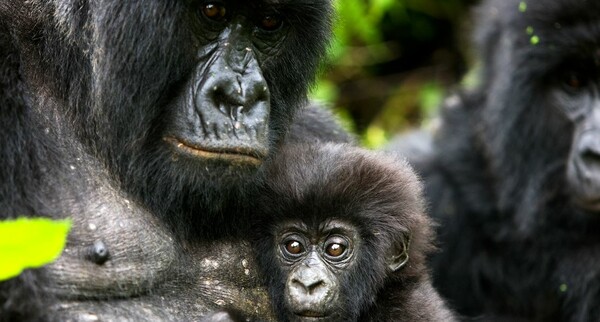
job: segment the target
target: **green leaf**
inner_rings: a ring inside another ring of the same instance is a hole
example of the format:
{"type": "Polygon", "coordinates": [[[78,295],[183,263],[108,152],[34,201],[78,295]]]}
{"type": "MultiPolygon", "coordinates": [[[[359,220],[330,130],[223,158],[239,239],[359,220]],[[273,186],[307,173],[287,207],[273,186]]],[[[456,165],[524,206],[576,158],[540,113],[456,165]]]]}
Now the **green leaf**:
{"type": "Polygon", "coordinates": [[[432,117],[437,114],[438,107],[439,107],[443,100],[444,94],[444,88],[435,82],[431,82],[424,85],[423,86],[420,91],[420,105],[425,114],[429,117],[432,117]]]}
{"type": "Polygon", "coordinates": [[[559,287],[560,292],[564,293],[565,292],[568,290],[568,285],[566,284],[561,284],[559,287]]]}
{"type": "Polygon", "coordinates": [[[366,147],[375,149],[380,148],[384,145],[387,141],[385,130],[378,126],[372,125],[367,128],[365,133],[363,143],[366,147]]]}
{"type": "Polygon", "coordinates": [[[532,26],[528,26],[526,29],[526,33],[529,35],[533,35],[534,33],[534,28],[532,26]]]}
{"type": "Polygon", "coordinates": [[[323,79],[318,82],[316,87],[311,90],[310,96],[312,100],[320,101],[325,102],[332,102],[338,99],[338,87],[332,82],[328,80],[323,79]]]}
{"type": "Polygon", "coordinates": [[[519,4],[519,10],[521,13],[525,13],[527,10],[527,5],[526,1],[521,1],[519,4]]]}
{"type": "Polygon", "coordinates": [[[0,281],[18,276],[24,269],[41,267],[52,262],[59,257],[66,244],[66,239],[71,226],[71,221],[67,220],[53,221],[49,219],[37,219],[19,218],[21,219],[0,221],[0,281]]]}

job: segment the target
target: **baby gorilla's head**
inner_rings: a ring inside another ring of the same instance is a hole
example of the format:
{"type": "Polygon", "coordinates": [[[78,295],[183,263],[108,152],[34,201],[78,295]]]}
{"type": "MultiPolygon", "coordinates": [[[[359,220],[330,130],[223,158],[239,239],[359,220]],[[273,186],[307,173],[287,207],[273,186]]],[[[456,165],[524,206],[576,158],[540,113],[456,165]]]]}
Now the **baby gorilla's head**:
{"type": "MultiPolygon", "coordinates": [[[[425,216],[421,184],[411,168],[403,160],[349,146],[329,144],[317,146],[300,145],[286,148],[265,166],[267,181],[262,188],[258,201],[257,250],[260,265],[264,272],[279,319],[286,321],[351,321],[359,319],[377,305],[379,292],[393,285],[397,292],[411,292],[426,274],[423,257],[430,250],[431,233],[429,219],[425,216]]],[[[392,298],[402,298],[400,293],[392,298]]]]}

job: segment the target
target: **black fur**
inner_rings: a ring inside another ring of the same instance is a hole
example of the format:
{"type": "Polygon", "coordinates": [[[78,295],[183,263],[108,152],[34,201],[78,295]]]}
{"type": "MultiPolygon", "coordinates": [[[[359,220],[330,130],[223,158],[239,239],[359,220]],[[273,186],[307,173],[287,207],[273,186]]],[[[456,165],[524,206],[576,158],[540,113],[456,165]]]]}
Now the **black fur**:
{"type": "Polygon", "coordinates": [[[354,266],[349,271],[338,274],[341,286],[340,305],[334,311],[339,315],[335,321],[450,321],[454,318],[430,283],[429,274],[425,266],[425,259],[432,249],[432,233],[430,220],[426,215],[421,193],[421,184],[411,169],[405,162],[390,156],[344,145],[327,144],[288,146],[266,167],[267,180],[258,199],[256,233],[256,248],[259,264],[268,280],[271,296],[281,321],[287,320],[286,316],[283,291],[287,278],[276,255],[277,249],[275,231],[275,226],[292,219],[300,220],[309,227],[318,227],[329,220],[335,219],[350,223],[359,229],[360,248],[357,252],[354,266]],[[387,267],[386,254],[410,235],[409,263],[393,273],[387,267]]]}
{"type": "Polygon", "coordinates": [[[41,286],[42,286],[43,272],[39,270],[27,270],[17,277],[7,281],[0,282],[0,321],[30,321],[34,322],[43,321],[52,321],[53,319],[46,309],[48,304],[53,302],[44,296],[41,286]]]}
{"type": "MultiPolygon", "coordinates": [[[[6,124],[2,131],[11,131],[2,137],[2,149],[5,174],[2,181],[16,180],[14,171],[24,172],[2,202],[2,208],[13,214],[16,205],[4,208],[5,202],[36,193],[29,191],[18,191],[24,187],[36,186],[31,170],[52,162],[61,163],[43,154],[57,145],[44,129],[62,135],[71,135],[106,166],[126,191],[139,198],[165,220],[181,223],[181,209],[187,215],[196,204],[188,204],[191,196],[201,195],[205,198],[197,198],[203,207],[221,205],[223,196],[216,186],[228,190],[240,176],[234,173],[224,177],[223,173],[193,175],[193,164],[180,168],[165,160],[171,157],[156,147],[170,100],[177,94],[179,82],[187,78],[194,63],[195,48],[183,44],[194,44],[190,13],[193,9],[183,2],[166,4],[158,1],[137,5],[111,1],[89,3],[75,0],[54,3],[43,1],[0,3],[1,30],[3,59],[2,72],[2,121],[6,124]]],[[[286,5],[286,18],[294,27],[276,58],[265,64],[264,71],[271,93],[272,114],[270,123],[273,143],[279,142],[297,108],[304,103],[307,87],[311,84],[330,31],[330,9],[327,0],[293,2],[286,5]]],[[[28,206],[31,202],[19,202],[28,206]]]]}
{"type": "MultiPolygon", "coordinates": [[[[228,164],[190,158],[179,158],[167,147],[162,137],[175,117],[175,110],[195,76],[211,63],[202,60],[214,47],[209,40],[215,31],[205,26],[200,9],[210,1],[146,1],[142,2],[69,0],[0,1],[0,219],[28,216],[57,218],[72,217],[74,224],[65,255],[49,268],[48,278],[39,270],[0,285],[0,320],[34,316],[50,308],[62,310],[62,319],[76,319],[77,314],[98,314],[101,319],[145,319],[151,310],[155,319],[175,319],[198,319],[216,300],[217,294],[198,290],[200,283],[181,283],[204,276],[201,259],[209,256],[219,243],[216,237],[234,228],[247,192],[251,191],[258,172],[255,166],[228,164]],[[79,248],[92,246],[97,239],[105,243],[111,255],[108,262],[89,263],[79,248]],[[165,241],[173,246],[173,254],[162,253],[151,246],[165,241]],[[139,221],[126,232],[120,231],[120,219],[139,221]],[[121,280],[130,273],[143,279],[124,287],[121,280]],[[188,294],[205,295],[208,299],[191,304],[188,294]],[[70,302],[72,306],[52,306],[45,302],[56,297],[56,302],[70,302]],[[137,233],[150,233],[148,240],[128,240],[137,233]],[[119,274],[110,270],[132,260],[119,274]],[[23,302],[22,290],[35,295],[23,302]],[[91,221],[102,221],[103,227],[87,226],[91,221]],[[70,288],[70,292],[59,294],[63,287],[70,288]],[[166,226],[168,238],[160,234],[166,226]],[[145,214],[153,215],[158,221],[150,220],[145,214]],[[89,276],[81,281],[72,276],[89,276]],[[135,297],[137,301],[127,302],[127,297],[135,297]],[[157,262],[160,275],[153,268],[157,262]],[[142,311],[139,303],[148,304],[142,311]]],[[[292,133],[293,140],[322,138],[326,140],[350,139],[332,124],[327,131],[312,133],[307,120],[321,114],[310,107],[299,115],[298,125],[290,126],[298,108],[307,105],[306,93],[314,78],[331,34],[332,6],[329,0],[302,0],[298,1],[227,1],[228,8],[241,8],[237,13],[278,14],[285,20],[286,36],[273,47],[260,47],[276,36],[258,31],[252,35],[256,48],[250,49],[257,58],[259,71],[267,83],[270,107],[268,140],[270,153],[275,155],[289,129],[306,133],[292,133]]],[[[250,40],[239,38],[229,45],[234,46],[250,40]]],[[[238,292],[239,287],[233,285],[223,293],[238,292]]],[[[230,271],[224,266],[222,278],[230,271]]],[[[178,124],[185,124],[185,120],[174,120],[178,124]]]]}
{"type": "MultiPolygon", "coordinates": [[[[477,22],[476,45],[481,59],[480,86],[448,98],[442,112],[442,125],[433,138],[433,147],[428,158],[420,156],[414,165],[424,178],[433,216],[440,222],[439,232],[441,253],[433,258],[434,284],[460,313],[487,321],[495,319],[545,321],[600,321],[600,217],[597,212],[580,209],[572,200],[567,178],[567,163],[574,136],[574,124],[566,117],[550,94],[556,83],[562,64],[576,63],[579,56],[593,58],[600,45],[600,3],[595,1],[572,0],[521,1],[517,0],[489,0],[475,11],[477,22]]],[[[585,68],[595,73],[596,66],[590,63],[585,68]]],[[[592,77],[593,87],[598,80],[592,77]]]]}

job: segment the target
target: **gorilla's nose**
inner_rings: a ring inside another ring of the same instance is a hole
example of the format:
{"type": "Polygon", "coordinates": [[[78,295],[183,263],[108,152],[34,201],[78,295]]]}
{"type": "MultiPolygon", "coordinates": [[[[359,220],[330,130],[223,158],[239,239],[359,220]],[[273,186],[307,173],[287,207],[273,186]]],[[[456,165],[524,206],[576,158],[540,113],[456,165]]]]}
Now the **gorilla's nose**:
{"type": "Polygon", "coordinates": [[[306,295],[313,295],[318,296],[318,293],[322,291],[326,288],[325,285],[324,281],[322,279],[312,280],[302,280],[294,279],[292,282],[293,286],[297,288],[306,295]]]}
{"type": "Polygon", "coordinates": [[[578,204],[583,208],[595,211],[600,210],[600,129],[594,129],[585,131],[574,137],[573,149],[571,152],[567,165],[567,183],[569,184],[570,192],[578,204]]]}
{"type": "Polygon", "coordinates": [[[242,115],[249,116],[253,114],[256,110],[266,110],[262,112],[268,112],[269,108],[270,96],[267,84],[264,78],[258,69],[246,68],[243,72],[235,71],[231,69],[222,72],[214,79],[208,81],[213,83],[209,84],[210,96],[214,106],[231,119],[237,121],[242,115]]]}
{"type": "Polygon", "coordinates": [[[230,107],[242,107],[249,111],[255,106],[260,103],[269,102],[268,86],[262,77],[257,77],[257,73],[253,73],[249,75],[236,75],[236,82],[231,82],[229,81],[218,85],[215,91],[215,101],[221,103],[218,105],[224,105],[230,107]]]}
{"type": "Polygon", "coordinates": [[[335,297],[336,291],[336,286],[332,275],[331,277],[326,268],[321,265],[315,265],[317,266],[306,267],[302,267],[293,274],[288,281],[289,294],[292,299],[299,307],[321,305],[328,303],[335,297]]]}
{"type": "Polygon", "coordinates": [[[581,160],[585,163],[591,165],[596,164],[600,165],[600,130],[597,130],[592,133],[589,132],[584,134],[580,139],[578,149],[581,160]]]}

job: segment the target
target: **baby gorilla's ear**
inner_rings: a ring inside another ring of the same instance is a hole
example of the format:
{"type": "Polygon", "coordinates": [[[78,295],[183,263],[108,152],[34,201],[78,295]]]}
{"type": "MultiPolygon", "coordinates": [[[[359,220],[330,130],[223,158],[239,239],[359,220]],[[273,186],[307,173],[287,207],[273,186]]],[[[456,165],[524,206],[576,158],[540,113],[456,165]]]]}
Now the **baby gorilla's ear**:
{"type": "Polygon", "coordinates": [[[390,271],[394,272],[405,266],[409,259],[409,253],[410,241],[411,237],[410,234],[406,234],[398,241],[394,242],[386,259],[387,265],[390,271]]]}

